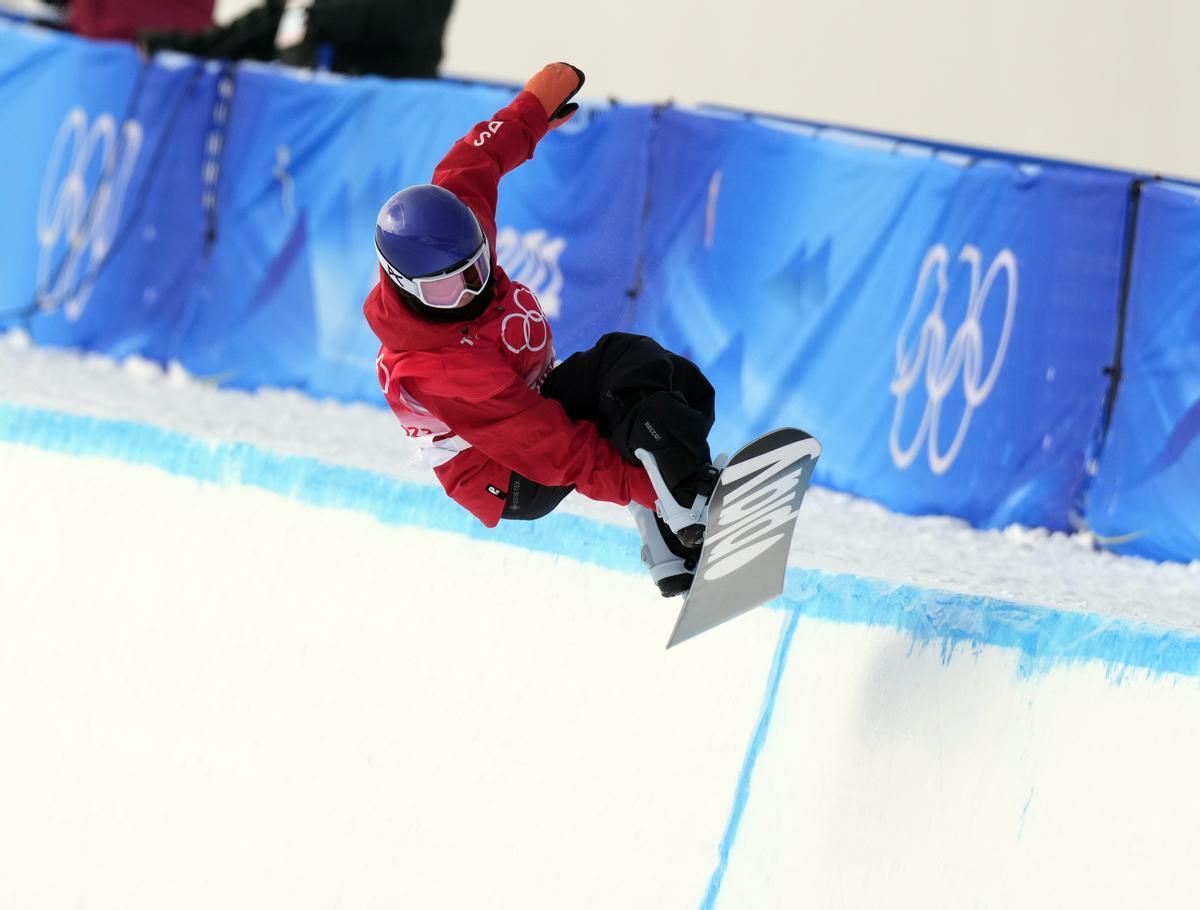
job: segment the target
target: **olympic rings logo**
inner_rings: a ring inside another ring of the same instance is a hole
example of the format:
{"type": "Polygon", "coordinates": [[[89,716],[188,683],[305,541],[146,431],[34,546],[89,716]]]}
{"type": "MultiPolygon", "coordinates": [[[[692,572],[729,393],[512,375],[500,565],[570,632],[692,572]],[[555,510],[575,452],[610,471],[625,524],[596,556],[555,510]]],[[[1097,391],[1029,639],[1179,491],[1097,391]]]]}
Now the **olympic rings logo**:
{"type": "Polygon", "coordinates": [[[523,287],[518,287],[514,294],[514,303],[520,312],[511,313],[505,316],[501,324],[501,338],[508,350],[515,354],[519,354],[525,351],[536,353],[542,351],[548,343],[550,334],[546,319],[532,293],[523,287]],[[524,292],[532,300],[532,309],[521,304],[520,296],[524,292]],[[520,327],[510,332],[510,325],[515,319],[520,327]]]}
{"type": "Polygon", "coordinates": [[[942,243],[930,248],[922,264],[914,296],[896,343],[896,372],[889,389],[897,400],[889,440],[892,460],[901,471],[912,465],[923,443],[927,441],[930,468],[935,475],[942,475],[953,465],[964,443],[974,411],[989,397],[999,377],[1011,336],[1018,295],[1018,269],[1015,255],[1007,248],[1000,251],[984,273],[980,250],[972,244],[965,244],[956,261],[970,266],[970,285],[966,317],[947,345],[947,327],[943,316],[950,285],[950,255],[942,243]],[[1006,286],[1003,328],[992,359],[986,370],[981,316],[1002,274],[1006,286]],[[940,451],[941,410],[960,373],[965,405],[952,441],[944,452],[940,451]],[[904,447],[900,435],[907,399],[923,374],[926,399],[921,421],[911,442],[904,447]],[[937,281],[932,311],[925,316],[915,341],[910,337],[927,297],[929,280],[937,281]]]}
{"type": "Polygon", "coordinates": [[[81,316],[91,292],[89,276],[110,251],[134,167],[143,143],[142,126],[135,121],[124,122],[118,139],[116,123],[110,114],[101,114],[89,127],[84,109],[75,107],[67,114],[52,145],[39,199],[37,229],[39,252],[36,280],[38,302],[45,313],[63,307],[67,318],[73,321],[81,316]],[[94,189],[89,191],[88,180],[99,180],[94,189]],[[59,254],[60,245],[65,242],[66,250],[59,254]]]}

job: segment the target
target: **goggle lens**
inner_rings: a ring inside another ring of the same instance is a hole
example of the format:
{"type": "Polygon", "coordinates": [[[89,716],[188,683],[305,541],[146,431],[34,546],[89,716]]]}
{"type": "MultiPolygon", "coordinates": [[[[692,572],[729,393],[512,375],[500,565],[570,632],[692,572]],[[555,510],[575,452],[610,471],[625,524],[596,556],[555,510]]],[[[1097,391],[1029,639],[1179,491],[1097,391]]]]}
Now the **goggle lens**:
{"type": "Polygon", "coordinates": [[[459,271],[449,275],[417,279],[413,282],[418,290],[417,297],[429,306],[441,309],[449,309],[459,307],[463,295],[473,296],[481,292],[490,276],[490,259],[487,244],[484,244],[474,259],[459,271]]]}

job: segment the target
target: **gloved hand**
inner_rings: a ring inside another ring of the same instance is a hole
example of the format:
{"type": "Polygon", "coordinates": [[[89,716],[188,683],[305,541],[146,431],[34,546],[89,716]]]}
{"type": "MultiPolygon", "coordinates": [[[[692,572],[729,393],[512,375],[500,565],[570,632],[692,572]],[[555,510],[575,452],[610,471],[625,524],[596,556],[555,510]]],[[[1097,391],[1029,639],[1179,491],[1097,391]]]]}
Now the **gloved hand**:
{"type": "Polygon", "coordinates": [[[546,65],[525,84],[524,89],[537,97],[542,104],[549,121],[549,127],[552,131],[571,118],[578,111],[578,105],[570,101],[584,85],[585,76],[582,71],[570,64],[559,62],[546,65]]]}

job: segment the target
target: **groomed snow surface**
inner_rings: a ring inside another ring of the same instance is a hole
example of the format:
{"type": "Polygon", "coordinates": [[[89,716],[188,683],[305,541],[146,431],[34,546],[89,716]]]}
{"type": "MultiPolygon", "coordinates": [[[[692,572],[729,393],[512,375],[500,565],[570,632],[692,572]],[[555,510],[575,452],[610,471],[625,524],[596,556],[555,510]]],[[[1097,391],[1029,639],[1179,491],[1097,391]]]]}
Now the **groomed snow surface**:
{"type": "Polygon", "coordinates": [[[470,524],[431,485],[387,412],[280,393],[213,390],[178,370],[39,349],[13,331],[0,340],[0,732],[0,906],[17,908],[640,907],[1192,907],[1200,890],[1200,569],[1096,554],[1082,540],[1021,529],[982,534],[950,519],[912,519],[818,488],[806,499],[786,597],[667,653],[663,648],[679,605],[661,600],[639,568],[625,511],[573,497],[548,521],[489,532],[470,524]]]}
{"type": "MultiPolygon", "coordinates": [[[[1096,552],[1088,538],[1014,526],[1003,531],[981,532],[954,518],[897,516],[875,503],[816,487],[807,495],[793,550],[792,564],[831,573],[850,573],[894,582],[1149,622],[1200,634],[1200,561],[1184,566],[1096,552]]],[[[119,364],[105,357],[36,348],[20,330],[0,335],[0,401],[31,407],[150,424],[207,440],[248,442],[274,451],[362,469],[415,484],[434,485],[432,474],[420,465],[411,441],[398,431],[394,417],[384,408],[314,400],[292,391],[266,390],[252,394],[215,388],[193,379],[177,366],[166,369],[134,357],[119,364]]],[[[625,510],[572,495],[562,510],[598,521],[632,527],[625,510]]]]}

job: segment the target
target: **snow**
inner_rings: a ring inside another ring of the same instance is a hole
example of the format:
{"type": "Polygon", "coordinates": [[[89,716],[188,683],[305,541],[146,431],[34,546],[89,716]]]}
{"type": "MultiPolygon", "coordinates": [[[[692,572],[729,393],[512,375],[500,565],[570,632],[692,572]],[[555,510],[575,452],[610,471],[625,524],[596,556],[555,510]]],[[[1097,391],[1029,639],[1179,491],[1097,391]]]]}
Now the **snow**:
{"type": "Polygon", "coordinates": [[[666,652],[678,604],[662,600],[636,564],[625,510],[571,497],[564,516],[483,530],[436,489],[388,412],[272,390],[251,394],[215,389],[174,368],[40,349],[15,332],[0,339],[0,704],[0,904],[21,908],[392,907],[461,908],[928,907],[1189,906],[1199,886],[1200,644],[1195,636],[1197,566],[1162,566],[1092,552],[1081,540],[1020,529],[983,534],[946,519],[915,519],[817,488],[806,501],[787,591],[781,600],[666,652]],[[1135,629],[1073,608],[1159,624],[1135,629]],[[1023,607],[990,596],[1059,608],[1023,607]]]}
{"type": "Polygon", "coordinates": [[[494,544],[420,527],[382,524],[359,510],[320,508],[243,484],[202,482],[116,459],[83,457],[0,443],[0,554],[0,731],[0,906],[22,910],[164,908],[413,908],[695,907],[703,890],[713,843],[720,834],[780,620],[766,611],[730,629],[731,636],[666,662],[663,647],[675,613],[642,577],[494,544]],[[736,685],[710,672],[714,646],[735,647],[748,668],[736,685]],[[721,731],[707,723],[714,709],[737,719],[721,731]],[[721,791],[719,798],[696,800],[697,789],[721,791]]]}
{"type": "MultiPolygon", "coordinates": [[[[1159,625],[1186,632],[1200,632],[1200,561],[1187,565],[1154,562],[1096,551],[1087,537],[1021,527],[981,532],[954,518],[900,516],[875,503],[818,487],[806,499],[791,559],[792,565],[828,573],[851,574],[902,585],[949,591],[1159,625]]],[[[294,390],[260,390],[254,393],[215,388],[192,378],[177,364],[164,368],[134,356],[118,363],[107,357],[36,347],[19,329],[0,336],[0,401],[75,414],[140,422],[211,440],[245,442],[277,452],[314,458],[329,464],[358,468],[419,484],[435,483],[387,410],[367,405],[314,400],[294,390]]],[[[632,527],[625,510],[572,495],[559,509],[596,521],[632,527]]]]}

